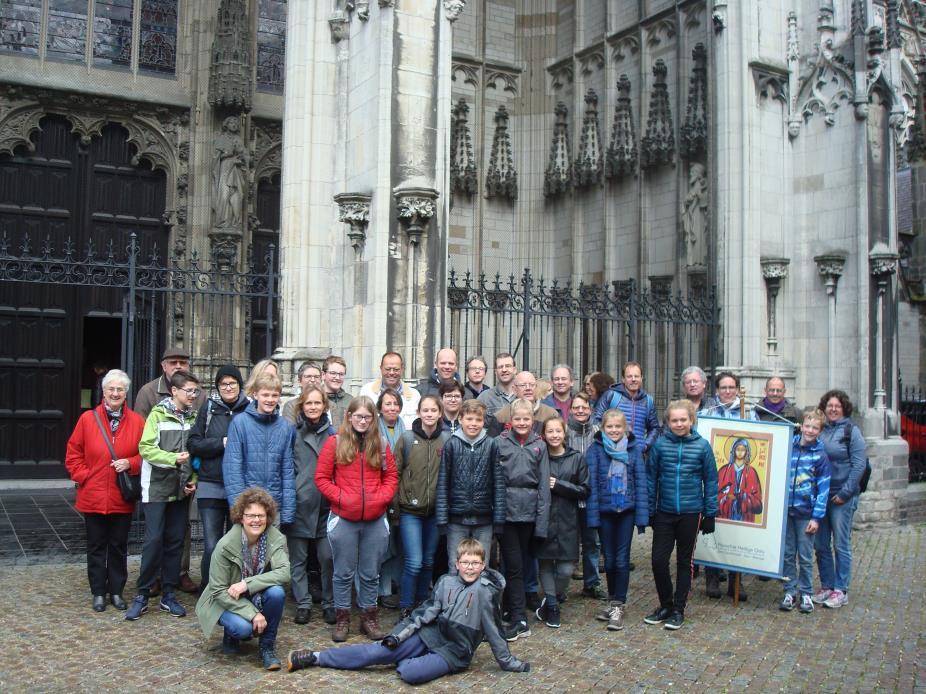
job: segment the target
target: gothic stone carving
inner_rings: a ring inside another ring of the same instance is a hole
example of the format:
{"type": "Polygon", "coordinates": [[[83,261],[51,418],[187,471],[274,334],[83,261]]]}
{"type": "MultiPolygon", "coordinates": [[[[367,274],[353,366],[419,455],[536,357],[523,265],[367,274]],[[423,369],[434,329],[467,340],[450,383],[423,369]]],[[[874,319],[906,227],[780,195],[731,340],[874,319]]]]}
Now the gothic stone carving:
{"type": "Polygon", "coordinates": [[[686,245],[688,265],[694,267],[705,267],[707,257],[706,238],[708,223],[708,185],[705,168],[701,163],[692,163],[689,172],[689,187],[687,195],[681,210],[681,224],[684,238],[686,245]]]}
{"type": "Polygon", "coordinates": [[[451,22],[456,21],[462,13],[465,8],[465,0],[443,0],[443,5],[446,17],[451,22]]]}
{"type": "Polygon", "coordinates": [[[252,79],[250,23],[246,0],[222,0],[218,12],[216,33],[212,45],[208,102],[214,107],[230,109],[234,111],[249,111],[251,107],[252,79]]]}
{"type": "Polygon", "coordinates": [[[214,145],[212,176],[213,229],[235,230],[241,233],[244,205],[247,189],[247,157],[240,131],[240,125],[237,117],[230,116],[223,120],[220,134],[216,137],[214,145]]]}
{"type": "Polygon", "coordinates": [[[465,100],[461,98],[453,108],[451,127],[451,142],[450,181],[452,190],[467,195],[471,195],[477,191],[478,185],[475,161],[467,116],[469,108],[465,100]]]}
{"type": "Polygon", "coordinates": [[[708,133],[707,124],[707,52],[703,43],[697,43],[692,52],[692,57],[694,64],[689,84],[688,101],[685,122],[680,130],[679,150],[682,156],[692,158],[703,155],[706,151],[708,133]]]}
{"type": "Polygon", "coordinates": [[[575,164],[575,178],[577,187],[590,187],[601,183],[604,169],[604,161],[597,112],[598,97],[594,90],[589,89],[585,97],[586,109],[579,144],[579,151],[575,164]]]}
{"type": "Polygon", "coordinates": [[[353,247],[358,254],[362,251],[366,237],[366,230],[368,226],[371,196],[366,194],[356,193],[342,193],[334,196],[334,201],[339,205],[339,221],[349,224],[348,237],[353,247]]]}
{"type": "Polygon", "coordinates": [[[330,16],[328,21],[333,43],[338,43],[347,38],[349,34],[349,18],[343,10],[335,10],[330,16]]]}
{"type": "Polygon", "coordinates": [[[414,246],[418,244],[436,210],[435,201],[439,195],[436,190],[428,188],[404,188],[394,190],[394,196],[397,206],[397,216],[399,221],[405,228],[410,244],[414,246]]]}
{"type": "Polygon", "coordinates": [[[252,141],[251,146],[252,179],[253,183],[252,198],[256,191],[256,185],[261,181],[270,180],[276,175],[280,174],[282,169],[282,123],[278,121],[268,121],[252,119],[251,124],[252,141]]]}
{"type": "Polygon", "coordinates": [[[651,95],[646,134],[641,142],[641,164],[644,169],[652,168],[666,164],[674,164],[675,145],[671,109],[666,81],[667,67],[663,59],[657,59],[653,68],[654,81],[651,95]]]}
{"type": "Polygon", "coordinates": [[[636,173],[638,153],[634,129],[630,95],[631,89],[631,83],[626,74],[622,74],[617,83],[618,95],[615,107],[610,143],[606,155],[606,177],[619,179],[627,175],[636,173]]]}
{"type": "Polygon", "coordinates": [[[496,125],[489,166],[486,176],[486,198],[503,197],[513,201],[518,198],[518,186],[517,173],[514,166],[510,136],[508,130],[509,117],[505,106],[501,105],[494,116],[496,125]]]}
{"type": "Polygon", "coordinates": [[[555,109],[555,121],[549,161],[544,178],[544,196],[549,197],[554,197],[570,190],[573,185],[573,175],[568,133],[568,110],[564,102],[559,102],[555,109]]]}

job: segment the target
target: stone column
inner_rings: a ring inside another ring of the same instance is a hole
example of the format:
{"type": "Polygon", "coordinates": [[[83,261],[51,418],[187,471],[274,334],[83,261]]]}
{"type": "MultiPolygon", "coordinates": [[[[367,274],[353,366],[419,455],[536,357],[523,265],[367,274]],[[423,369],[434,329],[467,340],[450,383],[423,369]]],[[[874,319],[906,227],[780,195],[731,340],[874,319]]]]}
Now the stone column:
{"type": "Polygon", "coordinates": [[[765,257],[760,260],[763,277],[765,281],[767,294],[767,339],[768,357],[773,358],[777,357],[777,330],[776,323],[777,297],[780,290],[782,280],[787,277],[790,260],[786,258],[765,257]]]}
{"type": "Polygon", "coordinates": [[[819,273],[823,279],[828,299],[827,322],[828,326],[827,339],[827,387],[833,387],[835,375],[835,348],[834,344],[836,328],[836,298],[838,281],[843,272],[846,258],[845,254],[826,254],[813,257],[819,273]]]}
{"type": "Polygon", "coordinates": [[[885,302],[890,300],[892,295],[892,277],[895,273],[898,255],[881,242],[874,246],[869,254],[870,272],[876,284],[875,331],[874,347],[875,351],[875,380],[873,392],[873,409],[883,412],[887,409],[885,385],[887,377],[884,366],[885,336],[885,302]]]}

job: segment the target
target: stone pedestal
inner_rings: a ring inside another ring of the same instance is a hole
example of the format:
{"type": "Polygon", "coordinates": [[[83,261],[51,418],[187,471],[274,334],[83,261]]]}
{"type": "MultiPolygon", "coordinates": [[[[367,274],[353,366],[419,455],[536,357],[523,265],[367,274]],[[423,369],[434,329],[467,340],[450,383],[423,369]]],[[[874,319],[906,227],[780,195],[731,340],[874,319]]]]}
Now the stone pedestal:
{"type": "Polygon", "coordinates": [[[855,527],[863,527],[878,525],[894,524],[903,521],[902,511],[906,505],[908,492],[908,457],[909,449],[906,441],[899,437],[890,437],[886,439],[866,439],[866,451],[872,467],[872,472],[866,492],[860,496],[858,509],[855,516],[855,527]]]}

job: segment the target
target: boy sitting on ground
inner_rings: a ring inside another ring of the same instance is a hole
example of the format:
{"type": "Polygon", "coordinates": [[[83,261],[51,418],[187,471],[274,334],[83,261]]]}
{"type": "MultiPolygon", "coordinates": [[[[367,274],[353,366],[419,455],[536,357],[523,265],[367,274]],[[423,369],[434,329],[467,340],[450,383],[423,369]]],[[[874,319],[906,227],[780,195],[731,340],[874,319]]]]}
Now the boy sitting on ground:
{"type": "Polygon", "coordinates": [[[529,663],[520,661],[512,655],[499,627],[498,600],[504,588],[504,579],[499,573],[485,566],[485,548],[475,539],[464,539],[457,547],[456,575],[446,574],[439,579],[432,592],[431,598],[400,623],[381,642],[314,651],[310,649],[290,651],[288,662],[289,671],[315,666],[343,669],[358,669],[372,665],[396,664],[399,677],[408,684],[420,684],[468,668],[477,647],[485,636],[500,667],[509,672],[529,672],[529,663]]]}

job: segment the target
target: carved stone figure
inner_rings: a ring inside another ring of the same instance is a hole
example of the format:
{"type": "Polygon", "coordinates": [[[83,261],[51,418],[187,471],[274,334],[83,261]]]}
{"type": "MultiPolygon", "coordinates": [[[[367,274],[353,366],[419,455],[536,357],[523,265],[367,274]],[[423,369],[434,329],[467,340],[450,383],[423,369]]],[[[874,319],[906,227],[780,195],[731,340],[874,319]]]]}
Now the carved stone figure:
{"type": "Polygon", "coordinates": [[[230,116],[223,121],[221,134],[216,138],[212,172],[212,194],[213,228],[242,230],[243,204],[247,189],[247,181],[246,177],[247,163],[246,151],[239,130],[238,117],[230,116]]]}
{"type": "Polygon", "coordinates": [[[705,242],[708,218],[708,187],[705,167],[699,163],[693,163],[690,168],[689,175],[689,189],[684,203],[681,210],[681,221],[688,254],[688,264],[692,266],[705,264],[706,254],[706,246],[705,242]]]}

